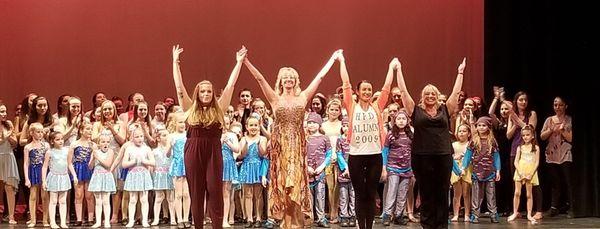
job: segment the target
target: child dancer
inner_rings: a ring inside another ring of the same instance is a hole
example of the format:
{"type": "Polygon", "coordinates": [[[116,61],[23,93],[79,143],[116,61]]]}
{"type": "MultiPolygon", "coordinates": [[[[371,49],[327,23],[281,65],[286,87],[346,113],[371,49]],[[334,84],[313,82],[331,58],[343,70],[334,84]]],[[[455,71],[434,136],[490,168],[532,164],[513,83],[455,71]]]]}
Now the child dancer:
{"type": "Polygon", "coordinates": [[[67,212],[67,205],[66,201],[67,193],[71,188],[71,183],[69,173],[70,172],[73,177],[73,181],[76,185],[78,183],[75,171],[72,165],[68,163],[67,159],[68,155],[68,148],[64,147],[63,133],[59,132],[53,132],[49,135],[49,139],[52,148],[46,153],[42,171],[42,186],[46,191],[50,192],[49,210],[50,224],[51,228],[64,228],[68,228],[66,220],[67,212]],[[59,227],[56,223],[55,218],[57,201],[59,204],[59,210],[61,223],[59,227]],[[48,174],[48,168],[50,169],[48,174]]]}
{"type": "Polygon", "coordinates": [[[238,139],[236,134],[229,129],[230,125],[230,120],[229,116],[225,116],[224,120],[227,125],[225,128],[226,132],[223,133],[222,138],[223,175],[223,192],[224,214],[223,221],[222,223],[223,227],[232,227],[228,222],[234,218],[229,219],[231,207],[235,208],[234,203],[232,206],[233,200],[233,192],[232,183],[238,179],[238,174],[237,167],[235,163],[239,150],[239,144],[238,139]]]}
{"type": "Polygon", "coordinates": [[[89,166],[93,168],[93,173],[90,180],[89,191],[93,193],[95,197],[95,201],[96,223],[91,227],[98,228],[101,224],[101,217],[104,209],[104,228],[111,228],[110,219],[111,212],[110,199],[110,195],[116,193],[116,188],[115,179],[113,175],[110,171],[113,161],[114,153],[111,148],[111,141],[113,140],[113,136],[108,134],[102,134],[99,138],[99,149],[94,151],[92,154],[89,166]]]}
{"type": "Polygon", "coordinates": [[[91,222],[94,216],[94,210],[92,207],[94,203],[91,192],[88,191],[89,182],[92,174],[92,172],[89,166],[93,150],[96,146],[92,139],[92,124],[87,121],[83,121],[80,127],[79,133],[80,137],[77,141],[71,144],[69,155],[69,159],[75,170],[78,182],[75,186],[75,206],[77,221],[76,226],[81,226],[83,223],[83,199],[86,198],[86,207],[88,211],[88,221],[91,222]]]}
{"type": "Polygon", "coordinates": [[[46,152],[49,148],[49,144],[44,141],[44,127],[39,123],[32,123],[28,129],[32,141],[24,147],[24,169],[25,184],[30,190],[29,202],[30,216],[30,220],[27,224],[28,227],[35,227],[36,223],[37,198],[41,191],[41,196],[44,212],[43,222],[45,226],[49,226],[47,214],[48,202],[47,192],[40,189],[42,182],[42,168],[46,152]]]}
{"type": "Polygon", "coordinates": [[[136,128],[132,134],[132,143],[134,144],[129,145],[125,151],[122,164],[123,168],[129,168],[129,172],[125,181],[124,190],[129,191],[130,196],[129,207],[129,223],[125,226],[129,228],[133,227],[135,220],[135,212],[138,198],[141,200],[142,222],[143,227],[149,227],[148,218],[149,203],[148,202],[148,191],[153,189],[153,182],[148,167],[155,166],[154,156],[150,148],[144,144],[144,137],[145,131],[140,128],[136,128]]]}
{"type": "Polygon", "coordinates": [[[243,160],[239,173],[239,180],[242,184],[244,199],[244,206],[246,210],[247,222],[246,227],[261,227],[262,213],[262,205],[261,166],[261,159],[260,155],[265,155],[267,141],[266,137],[260,136],[260,125],[259,120],[256,116],[252,116],[247,119],[246,123],[248,134],[239,142],[242,147],[240,156],[243,160]],[[256,215],[256,219],[253,218],[253,208],[256,215]]]}
{"type": "Polygon", "coordinates": [[[330,164],[332,155],[329,137],[321,134],[319,130],[322,123],[322,119],[320,115],[314,112],[308,114],[307,125],[307,130],[308,134],[307,141],[306,150],[309,180],[312,193],[313,193],[313,209],[316,213],[318,226],[321,227],[329,228],[329,224],[325,216],[325,203],[326,183],[324,169],[330,164]]]}
{"type": "Polygon", "coordinates": [[[192,226],[188,221],[189,217],[191,202],[185,170],[184,157],[184,148],[186,141],[186,128],[185,117],[182,112],[175,114],[175,128],[171,128],[176,131],[172,133],[169,136],[171,144],[172,160],[169,173],[174,179],[175,193],[175,210],[177,217],[178,228],[188,228],[192,226]]]}
{"type": "Polygon", "coordinates": [[[411,166],[411,149],[413,133],[410,128],[408,114],[404,111],[399,111],[393,119],[394,121],[391,132],[387,135],[382,154],[383,158],[383,164],[385,167],[383,178],[387,176],[387,191],[384,212],[382,219],[384,226],[389,226],[392,215],[396,224],[406,225],[407,223],[403,217],[403,212],[405,211],[408,187],[413,174],[411,166]],[[395,212],[392,211],[395,205],[395,212]]]}
{"type": "Polygon", "coordinates": [[[478,119],[476,123],[477,130],[473,137],[472,143],[468,148],[462,164],[463,170],[472,162],[473,169],[472,178],[472,213],[470,217],[471,223],[479,223],[480,207],[483,200],[484,191],[487,199],[487,205],[488,209],[492,214],[490,218],[492,223],[499,223],[498,218],[495,195],[495,181],[500,181],[500,157],[497,143],[491,130],[491,118],[485,116],[478,119]]]}
{"type": "Polygon", "coordinates": [[[174,190],[173,179],[171,175],[169,175],[169,169],[171,165],[170,148],[168,141],[168,131],[165,129],[159,129],[156,136],[157,146],[153,151],[154,157],[156,162],[156,166],[154,169],[154,178],[153,176],[155,194],[154,211],[154,219],[151,225],[155,226],[159,224],[159,216],[163,201],[166,196],[170,217],[170,225],[176,225],[175,211],[173,203],[174,195],[174,190]]]}
{"type": "Polygon", "coordinates": [[[471,129],[468,124],[462,123],[464,124],[459,125],[456,131],[458,140],[452,144],[454,150],[453,159],[453,172],[451,175],[451,183],[453,187],[454,194],[453,201],[453,214],[452,222],[458,222],[461,196],[463,198],[464,208],[465,208],[464,217],[465,222],[468,222],[470,213],[471,203],[470,189],[471,181],[471,166],[462,164],[471,136],[471,129]]]}
{"type": "Polygon", "coordinates": [[[119,222],[119,209],[122,213],[122,218],[127,218],[127,208],[122,206],[128,204],[122,202],[123,196],[123,185],[124,179],[120,179],[122,169],[120,165],[122,156],[121,149],[121,145],[123,145],[127,142],[126,137],[126,129],[122,122],[118,120],[117,109],[114,102],[107,100],[102,103],[101,107],[102,113],[100,119],[94,123],[92,139],[95,141],[99,141],[100,136],[105,135],[110,138],[109,148],[113,153],[112,165],[110,169],[116,181],[116,185],[117,189],[112,198],[112,216],[111,223],[115,223],[119,222]]]}
{"type": "Polygon", "coordinates": [[[348,164],[347,166],[349,148],[347,136],[348,126],[349,126],[348,117],[343,117],[342,122],[341,135],[338,137],[336,146],[338,167],[340,171],[338,171],[338,181],[340,192],[340,204],[341,222],[340,227],[356,227],[355,202],[355,196],[354,191],[349,175],[348,164]]]}
{"type": "Polygon", "coordinates": [[[539,157],[540,151],[535,138],[535,131],[531,125],[527,125],[521,129],[521,136],[523,140],[519,146],[518,146],[514,164],[516,169],[514,176],[515,186],[515,192],[513,202],[513,214],[507,218],[509,222],[515,220],[518,216],[518,210],[522,185],[525,185],[527,198],[527,219],[533,224],[537,224],[537,223],[532,214],[533,205],[532,186],[536,186],[539,185],[537,170],[539,163],[539,157]]]}

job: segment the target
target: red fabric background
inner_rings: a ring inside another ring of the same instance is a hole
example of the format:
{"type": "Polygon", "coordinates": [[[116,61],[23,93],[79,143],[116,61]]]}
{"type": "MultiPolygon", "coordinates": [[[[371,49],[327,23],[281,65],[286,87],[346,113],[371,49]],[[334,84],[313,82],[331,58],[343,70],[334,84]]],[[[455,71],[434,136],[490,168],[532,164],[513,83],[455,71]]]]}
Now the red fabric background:
{"type": "MultiPolygon", "coordinates": [[[[162,0],[98,1],[63,0],[59,1],[0,1],[0,99],[9,105],[9,110],[30,91],[50,98],[52,112],[56,110],[56,97],[65,92],[83,97],[85,109],[91,108],[91,95],[101,90],[110,97],[117,95],[125,99],[130,92],[141,91],[150,103],[175,94],[171,70],[171,45],[179,43],[185,50],[182,56],[182,69],[184,80],[190,93],[195,83],[208,78],[219,88],[223,87],[235,61],[235,51],[243,44],[248,47],[251,60],[274,86],[278,68],[290,65],[299,71],[303,89],[324,64],[334,50],[343,48],[352,82],[369,78],[377,89],[381,87],[390,60],[396,55],[400,58],[411,94],[417,99],[425,83],[437,85],[443,93],[450,93],[456,74],[456,68],[465,55],[468,59],[464,88],[472,95],[482,95],[483,79],[483,0],[401,1],[287,1],[265,0],[227,1],[166,1],[162,0]]],[[[328,95],[341,83],[336,64],[321,86],[320,91],[328,95]]],[[[253,89],[258,97],[262,95],[247,69],[243,68],[236,90],[245,87],[253,89]]]]}

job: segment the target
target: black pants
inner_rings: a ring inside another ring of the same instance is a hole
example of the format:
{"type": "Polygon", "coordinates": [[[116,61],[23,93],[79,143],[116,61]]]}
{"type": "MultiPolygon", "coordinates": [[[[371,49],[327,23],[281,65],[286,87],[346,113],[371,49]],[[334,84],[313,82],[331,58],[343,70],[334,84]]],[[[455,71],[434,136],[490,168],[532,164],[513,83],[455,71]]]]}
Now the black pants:
{"type": "Polygon", "coordinates": [[[513,174],[511,171],[512,163],[510,160],[510,156],[508,155],[501,154],[501,180],[498,182],[496,182],[496,196],[498,212],[504,214],[512,215],[513,209],[514,186],[513,174]]]}
{"type": "Polygon", "coordinates": [[[375,202],[382,169],[382,158],[381,154],[377,154],[373,155],[363,155],[359,156],[349,155],[348,164],[351,181],[355,192],[356,214],[359,226],[360,229],[368,229],[372,228],[375,215],[375,202]]]}
{"type": "Polygon", "coordinates": [[[558,209],[561,209],[561,194],[566,196],[567,202],[569,206],[572,205],[571,176],[571,162],[565,162],[561,164],[548,163],[548,167],[549,167],[552,179],[552,194],[551,207],[558,209]]]}
{"type": "Polygon", "coordinates": [[[420,188],[421,202],[420,212],[421,220],[421,226],[426,229],[433,228],[448,228],[448,206],[449,202],[448,197],[450,182],[450,178],[452,166],[452,157],[450,154],[446,155],[418,155],[412,154],[411,158],[413,171],[420,188]]]}

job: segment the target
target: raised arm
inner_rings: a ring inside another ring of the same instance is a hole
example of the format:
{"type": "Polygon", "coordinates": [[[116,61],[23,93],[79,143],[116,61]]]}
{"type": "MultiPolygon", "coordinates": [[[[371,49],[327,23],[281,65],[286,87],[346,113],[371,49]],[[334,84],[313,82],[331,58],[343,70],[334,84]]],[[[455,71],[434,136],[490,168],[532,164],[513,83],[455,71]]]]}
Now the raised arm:
{"type": "Polygon", "coordinates": [[[264,77],[259,71],[259,70],[254,67],[247,57],[243,60],[245,65],[254,77],[259,84],[260,87],[267,100],[268,100],[270,104],[275,104],[278,96],[268,83],[264,77]]]}
{"type": "Polygon", "coordinates": [[[331,68],[333,64],[336,59],[337,55],[343,51],[341,49],[334,52],[325,65],[320,71],[317,75],[304,91],[301,92],[301,96],[307,100],[307,101],[313,97],[317,89],[325,75],[326,75],[331,68]]]}
{"type": "MultiPolygon", "coordinates": [[[[496,107],[499,102],[500,97],[499,96],[499,87],[495,86],[494,86],[493,90],[494,94],[494,98],[488,110],[488,114],[491,119],[492,117],[492,122],[493,126],[497,126],[499,122],[498,118],[495,114],[496,107]]],[[[501,104],[501,101],[500,102],[501,104]]]]}
{"type": "Polygon", "coordinates": [[[391,62],[393,62],[397,61],[395,67],[397,70],[397,80],[398,86],[400,89],[402,102],[409,116],[412,116],[412,112],[414,111],[415,103],[413,99],[410,95],[407,88],[404,78],[403,73],[401,68],[401,64],[397,58],[396,58],[391,62]]]}
{"type": "Polygon", "coordinates": [[[350,113],[350,110],[353,104],[352,92],[352,88],[349,76],[346,65],[345,64],[345,58],[341,52],[337,57],[338,62],[339,60],[340,68],[340,75],[342,82],[343,96],[343,100],[344,106],[350,113]]]}
{"type": "Polygon", "coordinates": [[[221,108],[221,109],[226,110],[229,105],[231,101],[232,95],[234,91],[234,87],[238,78],[242,64],[243,61],[246,57],[247,50],[243,45],[242,47],[236,54],[236,64],[230,75],[229,79],[218,101],[221,108]]]}
{"type": "MultiPolygon", "coordinates": [[[[382,88],[380,97],[377,99],[377,103],[378,107],[380,110],[384,110],[388,101],[389,96],[391,88],[391,85],[393,81],[394,71],[396,64],[396,60],[398,64],[399,63],[398,58],[394,58],[390,63],[389,65],[388,72],[387,72],[384,84],[382,88]]],[[[383,119],[386,120],[388,119],[383,119]]]]}
{"type": "Polygon", "coordinates": [[[450,115],[455,114],[458,110],[459,109],[458,104],[459,94],[462,88],[463,80],[463,76],[464,70],[466,66],[466,56],[458,67],[458,72],[454,86],[452,92],[448,98],[446,104],[447,108],[450,113],[450,115]]]}
{"type": "Polygon", "coordinates": [[[496,118],[495,112],[497,107],[498,103],[502,104],[504,101],[504,89],[505,88],[501,87],[494,86],[493,92],[494,94],[494,98],[491,105],[490,106],[488,112],[489,116],[493,118],[496,118]]]}
{"type": "Polygon", "coordinates": [[[181,74],[179,62],[180,62],[179,57],[183,50],[179,45],[175,45],[172,49],[173,63],[173,76],[175,84],[177,95],[178,102],[182,107],[184,111],[191,107],[193,102],[190,97],[184,85],[182,78],[182,74],[181,74]]]}

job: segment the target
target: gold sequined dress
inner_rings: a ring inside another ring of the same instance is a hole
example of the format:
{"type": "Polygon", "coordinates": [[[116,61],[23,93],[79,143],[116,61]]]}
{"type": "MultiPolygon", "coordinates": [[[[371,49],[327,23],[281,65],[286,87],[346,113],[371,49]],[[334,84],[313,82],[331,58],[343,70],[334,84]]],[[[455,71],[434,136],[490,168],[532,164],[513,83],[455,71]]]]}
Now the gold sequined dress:
{"type": "Polygon", "coordinates": [[[271,181],[269,185],[269,209],[275,219],[282,219],[285,211],[293,206],[300,207],[306,219],[311,215],[310,193],[306,165],[305,138],[303,129],[304,107],[299,106],[293,107],[281,107],[275,110],[275,119],[273,125],[270,147],[270,158],[271,164],[269,170],[271,181]]]}

